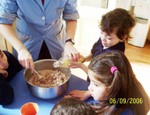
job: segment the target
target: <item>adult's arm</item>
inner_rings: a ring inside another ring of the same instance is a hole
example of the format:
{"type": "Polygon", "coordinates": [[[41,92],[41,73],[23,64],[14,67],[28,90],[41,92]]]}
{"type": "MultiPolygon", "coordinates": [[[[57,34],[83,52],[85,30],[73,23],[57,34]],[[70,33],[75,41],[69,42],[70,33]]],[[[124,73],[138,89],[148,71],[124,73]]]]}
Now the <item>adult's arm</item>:
{"type": "Polygon", "coordinates": [[[22,66],[26,68],[30,68],[33,69],[34,67],[33,60],[31,55],[26,48],[19,39],[16,34],[13,28],[12,29],[12,25],[8,24],[0,24],[0,32],[6,40],[8,40],[16,50],[18,53],[18,59],[22,66]]]}
{"type": "MultiPolygon", "coordinates": [[[[79,19],[79,14],[77,8],[77,0],[67,0],[67,4],[66,2],[63,13],[63,18],[66,22],[66,40],[69,39],[74,39],[76,31],[77,25],[77,19],[79,19]]],[[[78,51],[76,50],[71,42],[67,42],[65,45],[65,54],[69,56],[69,58],[73,60],[73,61],[77,61],[78,60],[80,56],[78,51]]]]}
{"type": "Polygon", "coordinates": [[[30,67],[32,69],[34,67],[32,57],[25,47],[17,36],[15,31],[13,30],[12,25],[15,20],[16,20],[17,16],[17,12],[19,8],[17,3],[16,0],[2,0],[0,4],[0,32],[6,40],[8,40],[16,50],[18,53],[18,59],[22,66],[26,67],[24,68],[28,68],[30,67]]]}
{"type": "MultiPolygon", "coordinates": [[[[66,21],[66,40],[69,39],[73,39],[73,41],[75,36],[77,25],[77,21],[75,20],[70,20],[66,21]]],[[[73,61],[77,61],[78,60],[80,56],[79,52],[74,48],[76,47],[74,47],[72,42],[66,42],[65,45],[65,54],[69,56],[69,58],[73,60],[73,61]]]]}

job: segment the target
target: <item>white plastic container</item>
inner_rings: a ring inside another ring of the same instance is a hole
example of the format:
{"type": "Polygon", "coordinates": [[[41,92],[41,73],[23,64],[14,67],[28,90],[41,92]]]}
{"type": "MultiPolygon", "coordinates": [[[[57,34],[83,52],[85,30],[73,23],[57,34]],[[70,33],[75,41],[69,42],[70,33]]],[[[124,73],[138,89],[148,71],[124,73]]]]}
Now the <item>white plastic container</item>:
{"type": "Polygon", "coordinates": [[[134,28],[133,29],[130,34],[133,38],[128,41],[128,43],[136,46],[143,47],[144,47],[147,37],[149,29],[150,24],[148,19],[136,18],[136,24],[134,28]]]}

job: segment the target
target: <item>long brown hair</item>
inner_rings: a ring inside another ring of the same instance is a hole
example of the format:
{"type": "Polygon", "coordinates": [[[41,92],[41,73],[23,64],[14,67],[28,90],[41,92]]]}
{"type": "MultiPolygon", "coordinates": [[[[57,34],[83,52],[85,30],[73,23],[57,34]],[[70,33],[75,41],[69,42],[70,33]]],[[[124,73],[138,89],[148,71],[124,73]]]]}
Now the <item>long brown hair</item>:
{"type": "Polygon", "coordinates": [[[99,55],[92,60],[88,67],[91,70],[99,76],[95,76],[95,79],[105,84],[108,88],[108,94],[106,98],[106,101],[103,102],[103,106],[99,106],[99,110],[103,110],[103,112],[107,112],[112,114],[110,115],[117,115],[128,109],[132,111],[135,115],[146,115],[146,114],[150,108],[150,101],[149,97],[146,93],[143,87],[139,81],[137,80],[130,64],[127,58],[122,52],[116,51],[110,51],[112,52],[107,52],[99,55]],[[111,73],[110,69],[113,67],[117,67],[117,70],[112,73],[111,73]],[[142,102],[139,102],[131,103],[132,99],[135,99],[142,102]],[[126,102],[122,103],[117,99],[125,99],[126,102]],[[110,99],[115,99],[115,101],[114,103],[110,103],[110,99]]]}
{"type": "Polygon", "coordinates": [[[125,35],[127,36],[126,39],[130,38],[129,34],[131,30],[135,25],[135,20],[131,14],[129,14],[129,12],[124,9],[120,8],[117,8],[109,12],[102,16],[102,21],[101,19],[100,26],[99,24],[101,30],[109,34],[113,32],[114,29],[118,30],[117,31],[116,35],[117,35],[120,40],[123,40],[125,35]]]}

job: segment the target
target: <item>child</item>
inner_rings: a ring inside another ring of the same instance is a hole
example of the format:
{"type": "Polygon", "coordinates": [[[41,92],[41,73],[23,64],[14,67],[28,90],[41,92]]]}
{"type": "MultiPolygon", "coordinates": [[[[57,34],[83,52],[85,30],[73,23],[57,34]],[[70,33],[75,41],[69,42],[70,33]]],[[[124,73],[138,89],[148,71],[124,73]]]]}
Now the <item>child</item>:
{"type": "Polygon", "coordinates": [[[91,105],[88,105],[84,102],[78,99],[74,98],[64,98],[57,103],[56,104],[53,108],[50,114],[51,115],[96,115],[95,111],[89,106],[91,105]]]}
{"type": "Polygon", "coordinates": [[[117,51],[112,51],[110,52],[106,52],[99,55],[93,59],[90,63],[88,67],[88,73],[90,80],[90,84],[88,88],[89,92],[89,93],[94,99],[95,100],[99,101],[97,105],[96,106],[92,106],[98,114],[113,115],[147,115],[145,114],[149,111],[150,105],[150,100],[143,87],[140,82],[136,79],[135,75],[129,62],[125,55],[121,52],[117,51]]]}
{"type": "Polygon", "coordinates": [[[13,90],[13,88],[9,85],[8,81],[9,81],[14,77],[16,73],[22,69],[22,67],[19,63],[17,59],[10,53],[6,51],[1,51],[0,49],[0,103],[1,105],[5,105],[10,104],[13,100],[14,95],[13,90]]]}
{"type": "MultiPolygon", "coordinates": [[[[125,51],[125,41],[129,39],[127,38],[130,38],[129,34],[132,29],[133,28],[135,24],[135,20],[133,18],[126,10],[119,8],[118,8],[109,12],[102,16],[102,19],[100,25],[101,32],[101,36],[98,41],[94,44],[92,49],[91,51],[91,55],[86,58],[85,61],[89,61],[96,56],[102,53],[113,50],[119,50],[123,52],[125,51]]],[[[86,72],[87,74],[87,68],[83,63],[77,62],[72,62],[70,66],[72,68],[80,68],[86,72]]]]}

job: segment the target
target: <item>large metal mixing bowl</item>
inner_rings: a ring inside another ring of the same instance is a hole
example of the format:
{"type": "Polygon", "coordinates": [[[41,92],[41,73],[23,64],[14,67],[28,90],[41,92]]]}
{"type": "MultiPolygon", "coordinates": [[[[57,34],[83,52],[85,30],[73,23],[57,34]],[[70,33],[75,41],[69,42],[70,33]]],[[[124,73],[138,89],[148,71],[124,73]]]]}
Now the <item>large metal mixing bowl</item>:
{"type": "Polygon", "coordinates": [[[24,77],[26,81],[27,85],[29,89],[33,96],[34,95],[36,97],[43,99],[52,99],[57,97],[63,94],[64,94],[68,87],[68,83],[71,75],[71,72],[69,68],[61,68],[63,67],[58,68],[54,68],[53,65],[53,63],[57,60],[48,59],[45,59],[41,60],[34,62],[35,66],[35,68],[38,72],[39,70],[52,69],[57,69],[61,71],[63,73],[68,76],[68,79],[62,84],[58,86],[46,88],[37,86],[34,85],[29,82],[28,82],[31,77],[31,70],[29,69],[25,69],[24,73],[24,77]]]}

